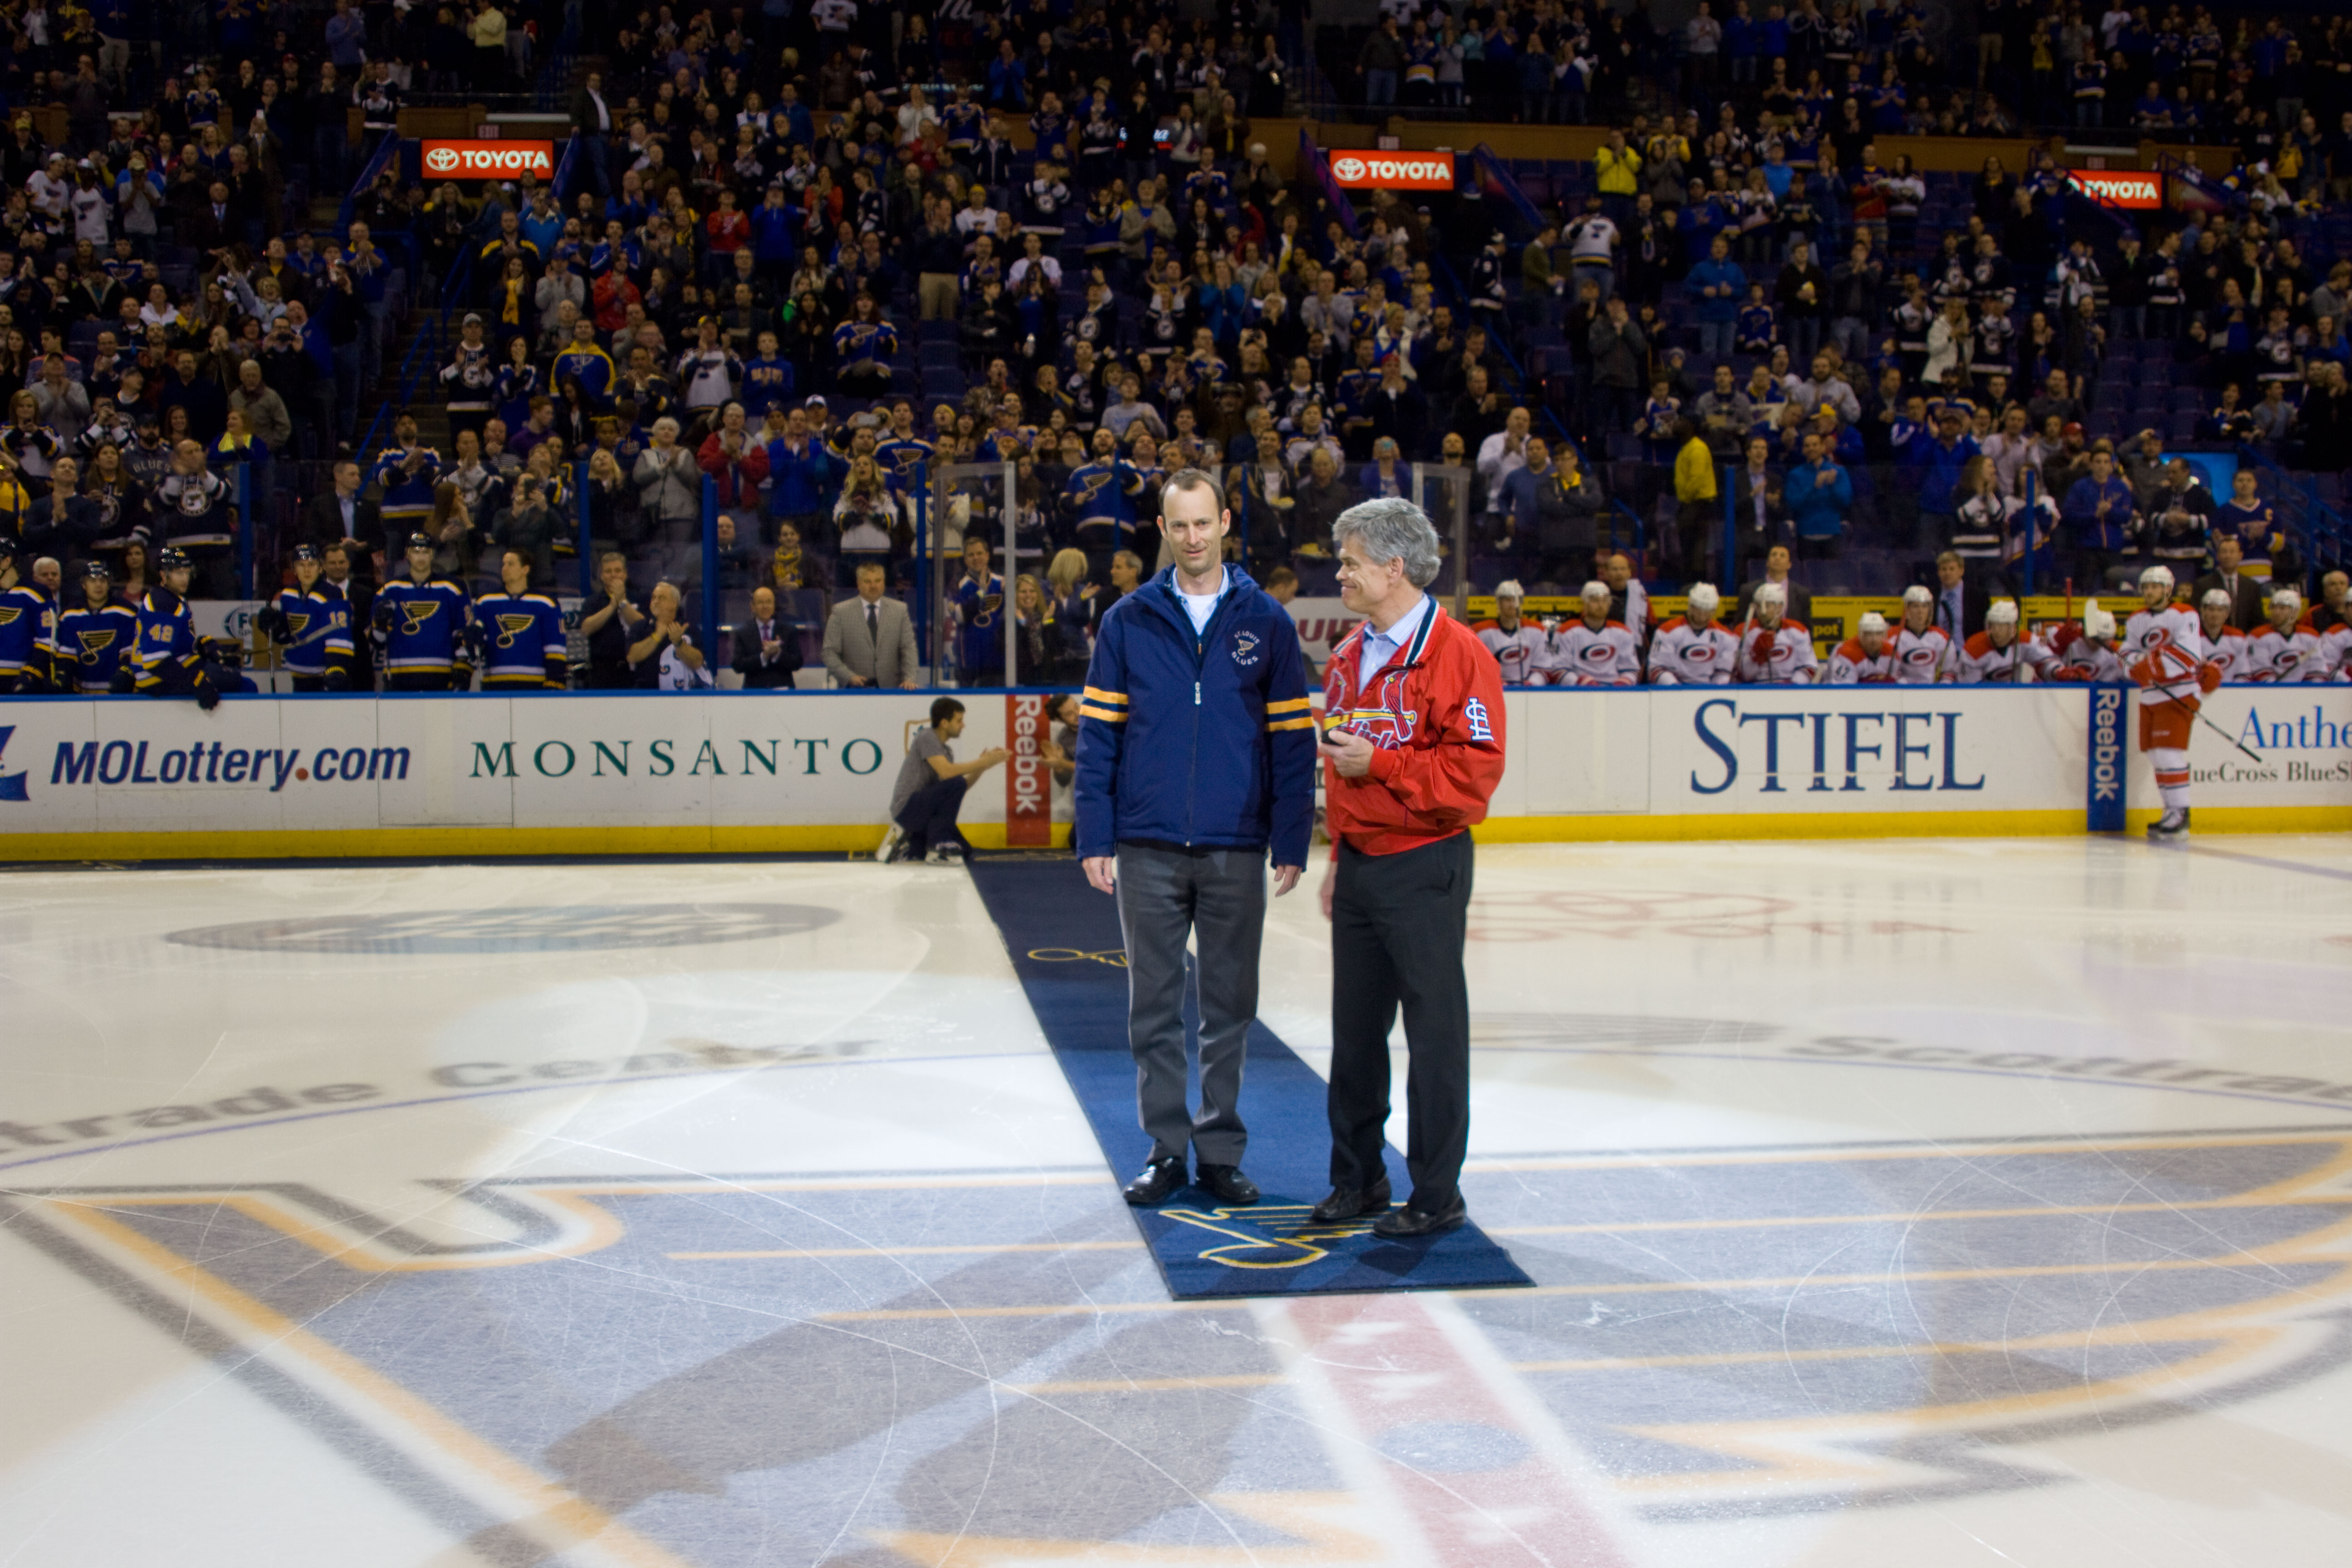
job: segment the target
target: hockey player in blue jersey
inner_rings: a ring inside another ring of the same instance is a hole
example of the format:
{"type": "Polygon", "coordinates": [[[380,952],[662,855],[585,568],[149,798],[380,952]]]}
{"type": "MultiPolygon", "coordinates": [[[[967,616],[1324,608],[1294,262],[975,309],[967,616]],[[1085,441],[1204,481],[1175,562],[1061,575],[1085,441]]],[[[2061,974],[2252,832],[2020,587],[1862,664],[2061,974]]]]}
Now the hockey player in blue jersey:
{"type": "Polygon", "coordinates": [[[407,574],[384,585],[375,595],[372,608],[373,628],[383,650],[387,691],[444,691],[465,689],[470,680],[461,673],[471,621],[471,603],[458,584],[433,575],[435,548],[428,535],[417,531],[407,537],[407,574]]]}
{"type": "Polygon", "coordinates": [[[56,611],[39,587],[24,581],[19,574],[14,542],[0,538],[0,695],[35,695],[56,689],[54,663],[56,611]]]}
{"type": "Polygon", "coordinates": [[[142,595],[136,609],[141,627],[133,684],[141,695],[169,697],[194,696],[201,709],[209,711],[218,705],[222,682],[218,672],[204,660],[186,595],[193,570],[189,557],[177,548],[166,547],[159,554],[158,584],[142,595]]]}
{"type": "Polygon", "coordinates": [[[91,561],[84,566],[83,579],[84,603],[59,615],[57,631],[58,689],[77,689],[84,695],[104,695],[113,690],[117,672],[135,664],[140,626],[136,609],[113,598],[111,575],[104,562],[91,561]]]}
{"type": "Polygon", "coordinates": [[[567,689],[567,638],[560,607],[549,595],[529,591],[531,563],[524,552],[509,549],[502,553],[500,566],[502,591],[483,595],[475,605],[477,640],[482,657],[483,689],[513,691],[567,689]]]}
{"type": "Polygon", "coordinates": [[[296,692],[341,691],[351,689],[355,653],[350,604],[340,588],[323,579],[323,556],[315,545],[304,544],[296,547],[293,564],[296,581],[254,616],[257,627],[283,650],[283,666],[291,673],[296,692]]]}

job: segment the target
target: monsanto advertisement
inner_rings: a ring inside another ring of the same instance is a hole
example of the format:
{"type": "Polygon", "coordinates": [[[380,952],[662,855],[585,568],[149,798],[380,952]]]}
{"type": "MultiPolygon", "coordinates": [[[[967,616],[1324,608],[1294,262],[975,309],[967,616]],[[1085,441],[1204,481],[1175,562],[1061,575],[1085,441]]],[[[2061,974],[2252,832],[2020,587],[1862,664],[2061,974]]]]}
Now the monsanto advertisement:
{"type": "MultiPolygon", "coordinates": [[[[893,784],[914,733],[928,721],[929,694],[802,693],[720,698],[653,692],[640,696],[229,699],[208,715],[189,702],[127,699],[0,700],[0,839],[44,833],[293,831],[428,827],[677,828],[790,825],[870,826],[878,838],[893,784]]],[[[963,758],[1007,742],[1003,705],[974,701],[954,749],[963,758]]],[[[1003,824],[1008,801],[1003,792],[974,789],[962,808],[965,823],[1003,824]]]]}

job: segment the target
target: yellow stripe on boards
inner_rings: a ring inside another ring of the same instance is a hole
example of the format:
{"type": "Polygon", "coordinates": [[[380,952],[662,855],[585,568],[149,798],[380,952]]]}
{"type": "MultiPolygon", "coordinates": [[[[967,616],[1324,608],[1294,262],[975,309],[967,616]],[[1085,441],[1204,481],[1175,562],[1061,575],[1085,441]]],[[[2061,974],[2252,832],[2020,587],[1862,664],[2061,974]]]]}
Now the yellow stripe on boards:
{"type": "MultiPolygon", "coordinates": [[[[815,853],[871,854],[885,834],[876,824],[751,826],[573,827],[420,827],[301,831],[115,832],[0,836],[0,862],[135,861],[159,859],[312,859],[476,856],[815,853]]],[[[967,823],[960,830],[973,847],[1008,848],[1003,823],[967,823]]],[[[1052,847],[1067,847],[1072,825],[1050,824],[1052,847]]]]}
{"type": "Polygon", "coordinates": [[[1472,829],[1475,839],[1484,843],[1933,837],[2009,837],[2080,835],[2084,832],[2084,814],[2081,809],[1969,812],[1741,813],[1659,816],[1636,813],[1491,818],[1472,829]]]}

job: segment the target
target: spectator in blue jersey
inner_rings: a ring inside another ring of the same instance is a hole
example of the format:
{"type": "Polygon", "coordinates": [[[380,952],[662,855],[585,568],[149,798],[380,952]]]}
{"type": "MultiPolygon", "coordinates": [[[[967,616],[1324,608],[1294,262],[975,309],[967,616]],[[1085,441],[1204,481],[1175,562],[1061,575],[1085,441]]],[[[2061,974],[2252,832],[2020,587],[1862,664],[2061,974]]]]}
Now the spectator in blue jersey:
{"type": "Polygon", "coordinates": [[[966,540],[963,552],[964,574],[950,594],[950,603],[957,620],[956,647],[961,684],[969,687],[994,686],[1003,684],[1004,658],[1003,634],[1005,590],[1003,579],[992,570],[992,552],[986,541],[974,537],[966,540]]]}
{"type": "Polygon", "coordinates": [[[1719,234],[1710,242],[1707,258],[1692,267],[1685,280],[1685,292],[1699,300],[1696,313],[1699,334],[1699,354],[1703,357],[1718,357],[1730,355],[1742,302],[1748,293],[1748,281],[1743,269],[1729,258],[1729,241],[1719,234]]]}
{"type": "Polygon", "coordinates": [[[1904,447],[1903,462],[1910,469],[1918,512],[1916,536],[1918,548],[1934,548],[1948,536],[1959,497],[1958,487],[1969,459],[1979,454],[1979,444],[1965,429],[1965,416],[1958,408],[1948,405],[1936,412],[1933,438],[1913,437],[1904,447]]]}
{"type": "Polygon", "coordinates": [[[567,377],[577,381],[589,405],[598,410],[609,409],[618,374],[611,357],[597,341],[595,322],[584,314],[574,322],[572,342],[553,358],[551,374],[558,383],[567,377]]]}
{"type": "Polygon", "coordinates": [[[858,396],[886,396],[890,387],[890,361],[899,352],[896,330],[881,315],[878,304],[871,294],[861,291],[851,304],[850,314],[832,333],[837,385],[841,391],[858,396]]]}
{"type": "Polygon", "coordinates": [[[2124,552],[2135,547],[2140,531],[2135,497],[2128,483],[2116,474],[2112,453],[2103,447],[2091,453],[2089,474],[2069,488],[2061,509],[2074,552],[2076,583],[2083,593],[2099,593],[2107,586],[2106,576],[2124,552]]]}

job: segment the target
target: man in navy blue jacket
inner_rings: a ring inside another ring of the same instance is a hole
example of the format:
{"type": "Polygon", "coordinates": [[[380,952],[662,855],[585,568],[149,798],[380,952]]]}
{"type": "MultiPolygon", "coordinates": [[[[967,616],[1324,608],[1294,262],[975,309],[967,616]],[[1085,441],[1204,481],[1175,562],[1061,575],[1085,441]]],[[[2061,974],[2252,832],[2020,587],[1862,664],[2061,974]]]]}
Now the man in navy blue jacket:
{"type": "Polygon", "coordinates": [[[1317,742],[1298,640],[1286,610],[1221,555],[1232,520],[1215,478],[1189,468],[1171,476],[1162,489],[1162,530],[1175,563],[1104,612],[1082,701],[1076,783],[1077,853],[1093,887],[1118,899],[1130,974],[1129,1039],[1138,1068],[1139,1123],[1153,1142],[1149,1165],[1123,1191],[1130,1205],[1156,1206],[1187,1184],[1187,1150],[1198,1152],[1198,1184],[1228,1206],[1255,1203],[1259,1191],[1240,1170],[1247,1135],[1237,1110],[1247,1032],[1255,1016],[1268,851],[1278,897],[1297,885],[1307,855],[1312,827],[1317,742]],[[1188,935],[1195,934],[1199,954],[1201,1108],[1188,1107],[1185,1032],[1181,1015],[1188,935]]]}

